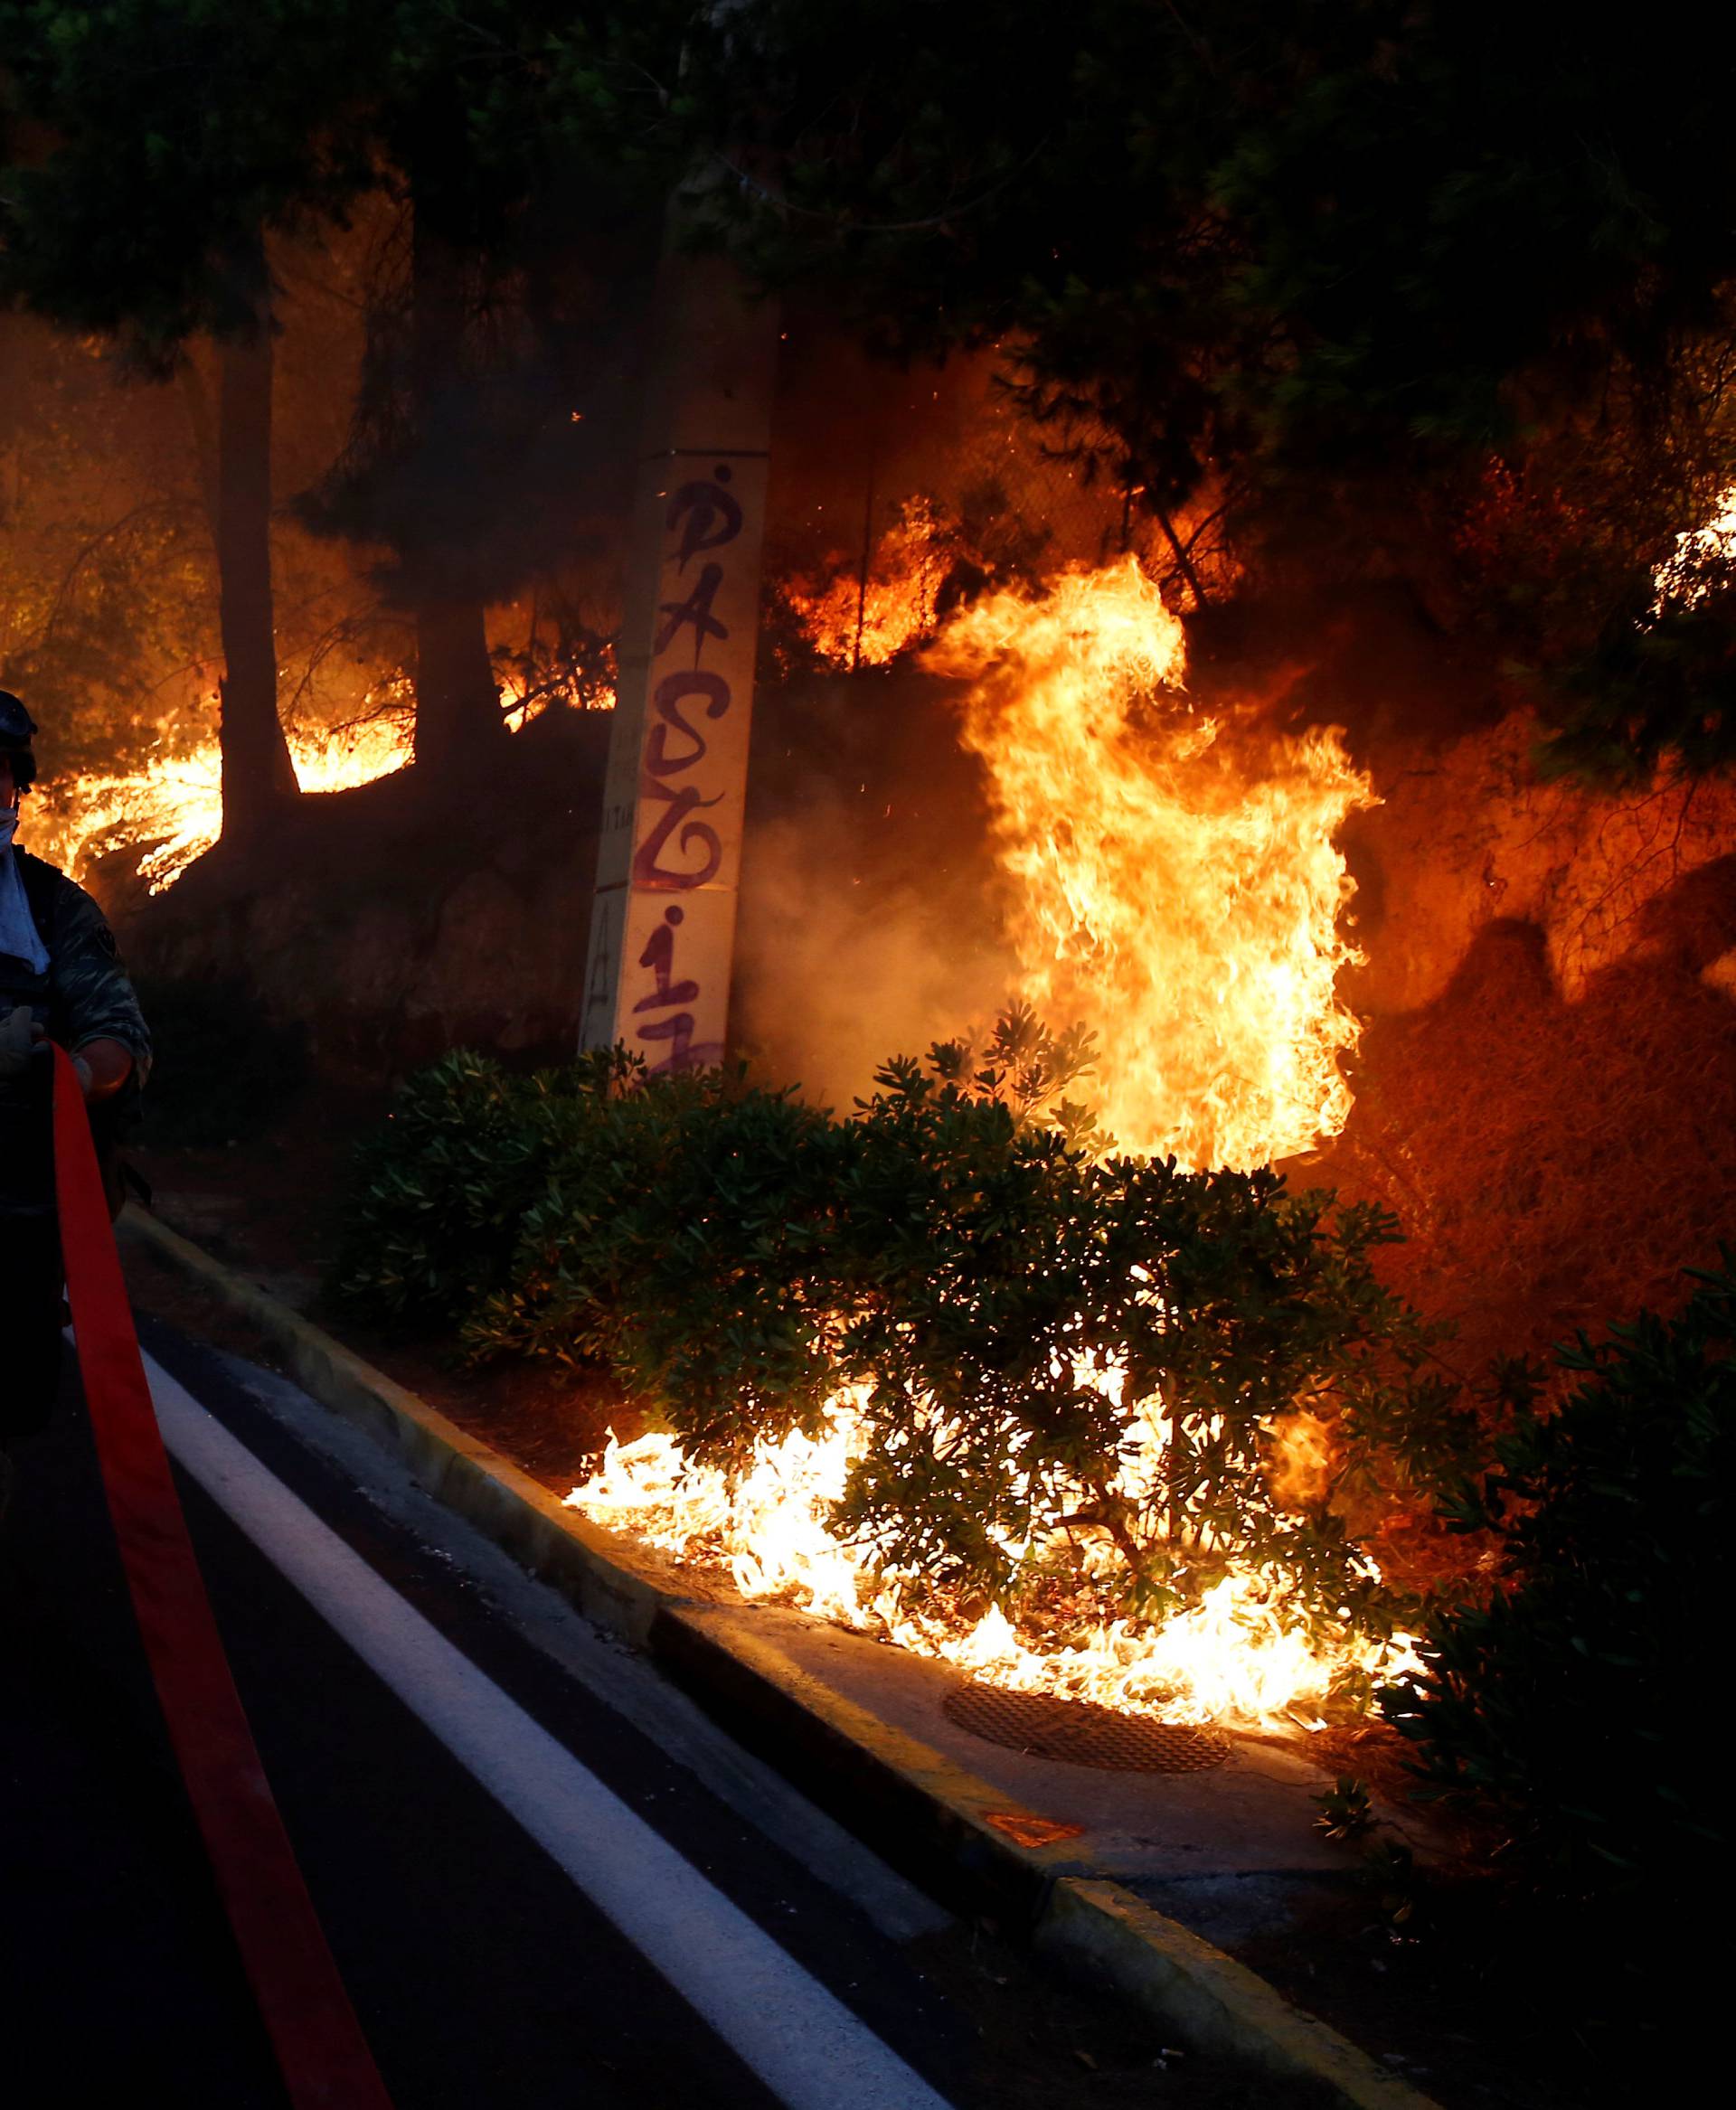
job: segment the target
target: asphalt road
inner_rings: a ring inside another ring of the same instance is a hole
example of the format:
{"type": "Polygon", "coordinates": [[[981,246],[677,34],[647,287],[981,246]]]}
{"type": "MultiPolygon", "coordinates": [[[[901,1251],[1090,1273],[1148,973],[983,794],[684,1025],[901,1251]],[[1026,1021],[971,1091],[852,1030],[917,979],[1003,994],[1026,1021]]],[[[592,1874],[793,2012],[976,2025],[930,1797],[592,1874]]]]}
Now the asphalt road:
{"type": "MultiPolygon", "coordinates": [[[[956,1923],[724,1738],[642,1662],[599,1635],[410,1488],[352,1432],[331,1435],[286,1383],[160,1326],[146,1326],[164,1415],[195,1545],[257,1740],[336,1958],[399,2110],[568,2104],[931,2110],[935,2105],[1278,2102],[1198,2069],[1155,2063],[1157,2045],[956,1923]]],[[[73,2101],[105,2087],[242,2109],[283,2099],[182,1797],[132,1625],[74,1378],[52,1428],[18,1451],[19,1485],[0,1545],[0,2060],[14,2110],[73,2101]]]]}

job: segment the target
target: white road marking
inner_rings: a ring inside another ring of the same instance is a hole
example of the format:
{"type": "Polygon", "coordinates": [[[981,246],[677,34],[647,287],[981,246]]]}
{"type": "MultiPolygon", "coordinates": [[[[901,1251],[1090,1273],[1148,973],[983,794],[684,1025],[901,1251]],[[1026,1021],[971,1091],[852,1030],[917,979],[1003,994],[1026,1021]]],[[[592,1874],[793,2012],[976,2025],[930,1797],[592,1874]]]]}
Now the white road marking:
{"type": "Polygon", "coordinates": [[[215,1350],[213,1358],[228,1378],[305,1448],[323,1459],[386,1520],[457,1570],[505,1621],[573,1681],[604,1702],[752,1828],[859,1909],[887,1938],[901,1945],[949,1927],[952,1917],[764,1764],[735,1742],[644,1657],[599,1631],[547,1583],[535,1579],[497,1545],[415,1484],[402,1459],[316,1402],[288,1379],[215,1350]]]}
{"type": "Polygon", "coordinates": [[[145,1363],[165,1441],[174,1455],[299,1592],[790,2110],[949,2110],[940,2096],[407,1602],[150,1356],[145,1363]]]}

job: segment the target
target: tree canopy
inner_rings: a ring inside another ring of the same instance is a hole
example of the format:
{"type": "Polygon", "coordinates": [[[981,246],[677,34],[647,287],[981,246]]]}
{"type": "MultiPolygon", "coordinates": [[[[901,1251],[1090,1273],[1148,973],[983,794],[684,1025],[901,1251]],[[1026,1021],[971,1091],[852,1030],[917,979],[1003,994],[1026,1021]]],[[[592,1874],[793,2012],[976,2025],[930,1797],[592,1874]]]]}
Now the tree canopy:
{"type": "Polygon", "coordinates": [[[1720,23],[1689,42],[1635,35],[1633,24],[1534,4],[1226,0],[1210,8],[1092,0],[1063,11],[1013,0],[994,17],[919,0],[756,0],[709,39],[695,101],[739,175],[738,240],[768,277],[822,277],[869,332],[902,351],[999,344],[1015,403],[1166,517],[1223,505],[1243,556],[1327,577],[1401,576],[1447,623],[1493,626],[1503,649],[1547,671],[1576,666],[1567,713],[1588,736],[1565,758],[1590,762],[1599,745],[1724,751],[1681,715],[1630,634],[1637,589],[1729,479],[1736,456],[1727,378],[1736,229],[1725,198],[1731,33],[1720,23]]]}
{"type": "MultiPolygon", "coordinates": [[[[603,0],[269,0],[243,12],[204,0],[0,0],[11,148],[4,188],[4,278],[14,296],[160,358],[193,329],[245,326],[250,230],[336,213],[371,185],[413,191],[420,221],[463,257],[483,312],[601,313],[677,171],[712,154],[731,178],[715,193],[743,263],[766,281],[808,284],[873,341],[903,355],[998,345],[1014,403],[1161,520],[1197,595],[1186,540],[1207,515],[1227,526],[1243,576],[1401,579],[1443,627],[1486,632],[1492,653],[1531,669],[1565,732],[1555,760],[1584,768],[1724,760],[1731,743],[1715,669],[1724,618],[1717,589],[1660,644],[1648,580],[1736,473],[1729,382],[1736,222],[1725,202],[1731,27],[1711,20],[1686,41],[1523,0],[1084,1],[1066,10],[1014,0],[987,14],[929,0],[752,0],[724,9],[668,0],[622,10],[603,0]]],[[[334,525],[392,540],[427,523],[416,434],[393,416],[390,327],[345,476],[326,493],[334,525]]],[[[441,429],[479,462],[514,456],[486,415],[476,389],[446,403],[441,429]]]]}
{"type": "Polygon", "coordinates": [[[4,197],[5,279],[11,293],[90,329],[135,332],[141,350],[172,346],[196,329],[245,325],[224,269],[226,252],[250,231],[342,210],[361,190],[417,171],[426,206],[455,240],[495,241],[514,206],[571,183],[577,164],[592,189],[620,195],[660,154],[664,99],[643,62],[676,40],[686,10],[658,0],[636,11],[630,39],[607,9],[578,0],[269,0],[244,11],[211,0],[0,0],[0,99],[8,150],[4,197]]]}
{"type": "Polygon", "coordinates": [[[195,334],[264,347],[252,381],[251,570],[236,537],[224,548],[225,756],[241,722],[272,738],[270,586],[265,575],[263,461],[269,422],[272,241],[344,222],[369,195],[401,205],[404,240],[376,244],[365,366],[347,444],[311,491],[277,493],[315,528],[367,549],[381,592],[417,619],[418,754],[446,757],[500,727],[481,613],[549,561],[555,518],[564,537],[614,468],[607,419],[571,420],[575,385],[596,379],[598,342],[623,366],[609,328],[615,288],[644,282],[675,152],[657,81],[686,11],[656,2],[636,11],[629,37],[604,6],[427,0],[361,7],[346,0],[280,0],[244,14],[197,0],[0,0],[0,112],[6,161],[0,190],[0,295],[72,329],[107,335],[145,372],[171,372],[195,334]]]}

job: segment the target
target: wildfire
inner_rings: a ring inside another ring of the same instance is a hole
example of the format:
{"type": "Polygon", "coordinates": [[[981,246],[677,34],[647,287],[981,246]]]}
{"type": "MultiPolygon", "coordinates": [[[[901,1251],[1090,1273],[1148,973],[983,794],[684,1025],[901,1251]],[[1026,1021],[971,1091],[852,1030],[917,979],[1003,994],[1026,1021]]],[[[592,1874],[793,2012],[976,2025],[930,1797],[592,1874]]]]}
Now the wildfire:
{"type": "Polygon", "coordinates": [[[878,1568],[869,1550],[839,1541],[826,1524],[862,1445],[861,1420],[848,1399],[834,1403],[827,1435],[818,1442],[799,1433],[757,1446],[751,1468],[731,1486],[721,1472],[689,1462],[674,1437],[656,1433],[622,1446],[611,1436],[600,1470],[565,1499],[583,1514],[686,1562],[725,1568],[743,1597],[780,1602],[954,1665],[984,1683],[1082,1700],[1176,1721],[1294,1722],[1317,1727],[1331,1686],[1348,1671],[1391,1675],[1410,1659],[1408,1640],[1384,1649],[1347,1636],[1331,1646],[1310,1645],[1264,1577],[1235,1571],[1206,1591],[1198,1606],[1152,1629],[1118,1619],[1101,1624],[1080,1644],[1051,1646],[1021,1634],[998,1606],[972,1620],[930,1591],[919,1605],[900,1577],[878,1568]]]}
{"type": "MultiPolygon", "coordinates": [[[[1122,1148],[1174,1154],[1194,1168],[1255,1165],[1300,1151],[1342,1128],[1351,1100],[1338,1065],[1358,1026],[1334,994],[1338,969],[1358,956],[1336,928],[1351,888],[1334,832],[1373,795],[1331,730],[1294,737],[1226,729],[1187,701],[1183,630],[1132,557],[1094,571],[1070,570],[1040,592],[999,592],[950,619],[926,663],[967,683],[961,735],[987,769],[1001,862],[1011,879],[1023,992],[1044,1018],[1093,1027],[1100,1050],[1090,1095],[1122,1148]]],[[[1392,1675],[1408,1661],[1408,1643],[1381,1648],[1348,1634],[1326,1645],[1309,1642],[1269,1576],[1232,1569],[1187,1611],[1154,1626],[1108,1618],[1081,1640],[1020,1632],[998,1605],[975,1618],[834,1537],[826,1523],[865,1437],[857,1408],[838,1399],[823,1440],[796,1435],[761,1446],[737,1481],[691,1462],[667,1435],[609,1446],[601,1468],[568,1502],[684,1560],[723,1565],[747,1598],[777,1599],[950,1663],[981,1681],[1184,1720],[1318,1721],[1330,1690],[1347,1672],[1392,1675]]],[[[1299,1505],[1318,1495],[1329,1465],[1326,1429],[1299,1413],[1272,1431],[1274,1499],[1299,1505]]],[[[914,588],[930,541],[911,540],[903,570],[902,628],[863,626],[864,659],[934,619],[914,588]]],[[[810,610],[812,635],[833,657],[846,658],[855,605],[842,583],[810,610]]],[[[1154,1400],[1144,1450],[1123,1466],[1132,1496],[1174,1432],[1154,1400]]],[[[1089,1584],[1090,1549],[1075,1563],[1089,1584]]]]}
{"type": "Polygon", "coordinates": [[[1225,739],[1221,721],[1196,712],[1182,690],[1186,661],[1182,628],[1132,557],[1094,571],[1066,571],[1042,595],[1003,590],[954,617],[926,656],[928,664],[967,682],[961,737],[986,767],[1001,862],[1014,882],[1012,934],[1025,994],[1043,1017],[1090,1025],[1101,1049],[1091,1092],[1102,1120],[1124,1149],[1175,1155],[1186,1167],[1250,1166],[1303,1151],[1342,1128],[1352,1104],[1338,1058],[1357,1041],[1358,1023],[1334,994],[1337,971],[1360,956],[1336,928],[1352,887],[1333,835],[1352,810],[1374,802],[1369,780],[1349,762],[1335,730],[1225,739]]]}
{"type": "Polygon", "coordinates": [[[794,579],[783,590],[817,655],[835,666],[881,665],[931,633],[936,626],[938,597],[953,560],[947,528],[932,502],[918,496],[901,504],[892,525],[876,540],[864,575],[841,557],[829,579],[794,579]]]}
{"type": "MultiPolygon", "coordinates": [[[[78,880],[100,858],[119,852],[139,852],[136,870],[153,895],[163,891],[218,840],[222,826],[221,756],[215,737],[183,755],[165,757],[145,772],[127,775],[89,771],[44,786],[41,804],[31,815],[32,846],[78,880]]],[[[378,719],[346,727],[291,731],[288,737],[300,789],[306,792],[332,792],[370,782],[404,767],[411,759],[410,732],[400,720],[378,719]]]]}
{"type": "Polygon", "coordinates": [[[1660,614],[1671,601],[1687,607],[1705,599],[1714,579],[1727,578],[1736,555],[1736,485],[1721,493],[1712,516],[1700,527],[1676,535],[1671,555],[1657,567],[1653,577],[1656,591],[1653,605],[1653,615],[1660,614]]]}
{"type": "MultiPolygon", "coordinates": [[[[79,881],[86,879],[98,860],[123,853],[134,857],[134,869],[154,896],[165,890],[219,839],[222,820],[221,749],[214,735],[183,753],[164,755],[143,772],[86,771],[45,782],[31,814],[31,847],[79,881]]],[[[408,766],[413,758],[413,734],[408,714],[399,711],[338,726],[286,729],[299,789],[306,793],[334,793],[370,783],[408,766]]],[[[541,716],[553,700],[550,693],[525,694],[510,680],[502,688],[505,723],[514,735],[541,716]]],[[[599,687],[576,693],[577,708],[596,709],[612,705],[612,690],[599,687]]]]}

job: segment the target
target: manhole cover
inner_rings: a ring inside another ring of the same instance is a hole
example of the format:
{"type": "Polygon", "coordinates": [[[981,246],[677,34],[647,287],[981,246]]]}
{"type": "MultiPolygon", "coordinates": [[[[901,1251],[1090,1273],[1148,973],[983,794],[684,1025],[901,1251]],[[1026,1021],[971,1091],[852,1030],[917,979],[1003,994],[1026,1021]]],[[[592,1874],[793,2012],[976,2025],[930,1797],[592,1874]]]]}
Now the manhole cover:
{"type": "Polygon", "coordinates": [[[1231,1754],[1230,1742],[1208,1729],[1124,1714],[1096,1703],[1009,1691],[971,1681],[950,1690],[941,1704],[948,1716],[969,1732],[989,1741],[1042,1757],[1099,1768],[1174,1774],[1206,1770],[1223,1763],[1231,1754]]]}

